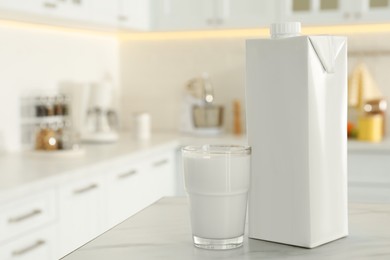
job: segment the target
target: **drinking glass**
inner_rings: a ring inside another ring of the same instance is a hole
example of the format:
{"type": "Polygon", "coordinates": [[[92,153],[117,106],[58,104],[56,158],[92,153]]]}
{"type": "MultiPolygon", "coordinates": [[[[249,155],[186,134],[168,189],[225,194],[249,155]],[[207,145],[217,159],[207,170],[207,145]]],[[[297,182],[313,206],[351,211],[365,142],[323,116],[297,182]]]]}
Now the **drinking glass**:
{"type": "Polygon", "coordinates": [[[201,146],[187,146],[182,149],[185,185],[189,198],[191,222],[194,245],[199,248],[212,249],[230,249],[242,246],[245,227],[246,214],[250,175],[250,162],[251,148],[247,146],[225,145],[205,145],[201,146]]]}

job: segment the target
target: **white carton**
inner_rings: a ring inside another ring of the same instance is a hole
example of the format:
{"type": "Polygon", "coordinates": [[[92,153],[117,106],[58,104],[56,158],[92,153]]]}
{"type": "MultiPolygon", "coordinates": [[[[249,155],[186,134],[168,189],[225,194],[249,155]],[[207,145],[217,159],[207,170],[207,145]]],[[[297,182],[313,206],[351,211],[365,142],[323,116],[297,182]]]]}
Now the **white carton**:
{"type": "Polygon", "coordinates": [[[298,36],[291,32],[284,38],[248,40],[246,44],[246,92],[248,141],[252,148],[252,164],[251,187],[249,201],[249,237],[259,239],[303,247],[312,248],[348,235],[347,200],[347,63],[346,55],[347,46],[345,37],[327,36],[298,36]]]}

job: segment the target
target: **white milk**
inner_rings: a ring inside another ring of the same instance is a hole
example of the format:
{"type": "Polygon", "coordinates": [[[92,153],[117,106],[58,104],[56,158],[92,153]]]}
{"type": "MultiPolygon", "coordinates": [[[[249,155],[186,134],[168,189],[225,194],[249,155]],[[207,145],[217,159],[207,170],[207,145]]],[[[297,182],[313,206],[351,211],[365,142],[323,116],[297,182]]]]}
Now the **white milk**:
{"type": "Polygon", "coordinates": [[[186,189],[189,195],[192,227],[193,235],[201,238],[218,239],[235,238],[243,235],[244,231],[247,201],[247,196],[249,187],[250,167],[250,155],[245,155],[213,154],[210,156],[198,154],[187,154],[183,156],[186,189]]]}

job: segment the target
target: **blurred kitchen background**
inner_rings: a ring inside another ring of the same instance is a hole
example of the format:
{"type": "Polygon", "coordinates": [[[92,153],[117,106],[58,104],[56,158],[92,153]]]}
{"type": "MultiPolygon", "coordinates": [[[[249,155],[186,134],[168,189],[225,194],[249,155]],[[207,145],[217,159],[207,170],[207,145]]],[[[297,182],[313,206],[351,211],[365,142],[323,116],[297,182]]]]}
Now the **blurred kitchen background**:
{"type": "MultiPolygon", "coordinates": [[[[363,95],[361,102],[388,97],[390,93],[388,68],[390,53],[390,26],[386,24],[390,18],[389,0],[333,1],[308,0],[268,1],[236,1],[232,0],[188,1],[161,0],[157,1],[72,1],[53,0],[49,1],[38,1],[29,7],[14,1],[1,1],[0,8],[3,19],[0,25],[2,43],[0,64],[2,73],[0,80],[4,90],[1,96],[1,115],[0,142],[2,150],[17,150],[23,147],[23,140],[28,143],[28,133],[23,132],[31,120],[23,120],[20,115],[26,111],[24,98],[33,98],[37,102],[45,103],[44,99],[62,91],[64,85],[72,85],[76,88],[101,83],[108,77],[112,86],[112,100],[119,118],[121,131],[130,131],[134,112],[147,111],[153,120],[152,129],[162,131],[179,131],[183,118],[183,93],[189,80],[207,73],[214,92],[213,103],[223,105],[223,132],[230,133],[234,131],[234,120],[233,101],[239,102],[242,130],[245,126],[244,108],[245,38],[268,37],[267,25],[273,21],[298,20],[303,23],[303,33],[339,34],[348,36],[349,52],[349,71],[354,78],[354,96],[363,95]],[[374,88],[366,98],[360,88],[374,88]],[[363,73],[370,81],[357,79],[363,73]]],[[[76,106],[76,113],[87,113],[88,104],[76,106]]],[[[356,114],[352,119],[354,128],[357,128],[358,120],[356,114]]],[[[83,122],[73,122],[79,132],[83,122]]]]}
{"type": "MultiPolygon", "coordinates": [[[[245,40],[250,38],[269,37],[268,24],[277,21],[301,21],[303,34],[334,34],[348,36],[349,103],[348,146],[350,200],[389,202],[390,178],[390,148],[387,105],[390,94],[390,0],[143,0],[29,0],[0,0],[0,149],[2,153],[0,160],[0,192],[8,203],[36,192],[37,188],[11,195],[18,186],[40,181],[73,167],[98,167],[98,161],[110,156],[126,152],[126,147],[143,152],[154,147],[155,139],[160,143],[162,133],[179,142],[176,148],[184,144],[202,142],[245,143],[245,40]],[[70,153],[59,159],[52,155],[62,151],[70,153]],[[32,169],[33,174],[24,171],[23,164],[32,169]]],[[[180,160],[177,156],[171,169],[176,185],[175,191],[163,192],[158,196],[184,194],[180,172],[180,160]]],[[[107,225],[72,246],[62,246],[61,255],[107,229],[107,225]]],[[[78,211],[70,207],[59,213],[59,222],[64,219],[78,211]]],[[[78,191],[98,190],[97,185],[93,184],[78,191]]],[[[89,224],[90,217],[86,217],[77,225],[82,226],[89,224]]],[[[152,164],[156,167],[169,161],[165,159],[152,164]]],[[[72,230],[66,225],[61,230],[72,230]]],[[[71,232],[63,241],[73,236],[71,232]]]]}

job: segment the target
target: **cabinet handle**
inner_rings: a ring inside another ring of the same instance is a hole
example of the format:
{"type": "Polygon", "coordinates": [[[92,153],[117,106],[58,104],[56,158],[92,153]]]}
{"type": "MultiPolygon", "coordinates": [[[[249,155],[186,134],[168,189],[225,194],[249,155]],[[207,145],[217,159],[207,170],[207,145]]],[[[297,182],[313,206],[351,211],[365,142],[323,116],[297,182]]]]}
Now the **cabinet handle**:
{"type": "Polygon", "coordinates": [[[128,17],[123,15],[119,15],[118,18],[118,20],[123,22],[128,20],[128,17]]]}
{"type": "Polygon", "coordinates": [[[96,184],[90,184],[90,185],[83,188],[77,189],[72,192],[75,194],[80,194],[88,192],[97,188],[98,188],[98,185],[96,184]]]}
{"type": "Polygon", "coordinates": [[[219,18],[216,18],[215,21],[216,24],[219,25],[223,24],[223,19],[219,18]]]}
{"type": "Polygon", "coordinates": [[[137,173],[137,170],[131,170],[131,171],[124,173],[118,175],[117,178],[118,179],[124,179],[134,175],[137,173]]]}
{"type": "Polygon", "coordinates": [[[363,16],[362,15],[360,12],[356,12],[354,16],[355,16],[355,19],[359,19],[363,16]]]}
{"type": "Polygon", "coordinates": [[[12,256],[20,256],[25,254],[46,244],[47,243],[43,240],[38,240],[34,243],[33,244],[21,249],[13,251],[12,254],[12,256]]]}
{"type": "Polygon", "coordinates": [[[21,222],[28,219],[41,214],[42,212],[43,211],[39,209],[35,209],[30,212],[23,215],[18,216],[9,218],[8,222],[12,224],[15,223],[21,222]]]}
{"type": "Polygon", "coordinates": [[[210,18],[206,20],[206,22],[208,25],[212,25],[215,24],[215,19],[211,18],[210,18]]]}
{"type": "Polygon", "coordinates": [[[157,161],[153,163],[153,167],[159,167],[164,165],[168,163],[168,159],[162,159],[164,160],[157,161]]]}
{"type": "Polygon", "coordinates": [[[55,9],[57,6],[55,3],[45,2],[44,1],[43,6],[46,8],[55,9]]]}

